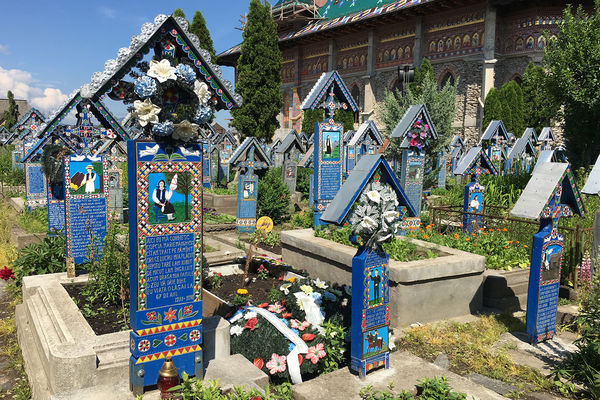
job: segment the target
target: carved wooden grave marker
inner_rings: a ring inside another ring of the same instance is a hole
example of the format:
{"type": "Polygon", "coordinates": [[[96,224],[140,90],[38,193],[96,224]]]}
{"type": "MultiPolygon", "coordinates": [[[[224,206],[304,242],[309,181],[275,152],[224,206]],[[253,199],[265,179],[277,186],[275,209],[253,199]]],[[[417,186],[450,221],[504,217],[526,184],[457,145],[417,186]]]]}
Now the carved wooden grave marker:
{"type": "Polygon", "coordinates": [[[512,216],[540,220],[540,229],[533,237],[527,305],[526,329],[532,344],[548,339],[552,339],[556,331],[556,319],[559,287],[561,274],[561,266],[564,238],[558,231],[558,222],[561,217],[568,217],[574,214],[584,215],[584,206],[568,163],[553,163],[549,162],[541,165],[537,168],[511,212],[512,216]]]}
{"type": "Polygon", "coordinates": [[[324,225],[319,218],[333,199],[341,187],[342,181],[344,155],[343,136],[343,125],[334,121],[334,114],[337,109],[348,110],[358,113],[358,107],[337,71],[323,73],[315,84],[301,106],[302,110],[321,108],[325,110],[325,122],[315,122],[315,126],[313,138],[313,161],[314,169],[312,206],[314,211],[313,218],[313,225],[317,226],[324,225]]]}
{"type": "Polygon", "coordinates": [[[132,329],[130,336],[130,383],[135,391],[156,383],[159,370],[167,356],[171,356],[180,373],[185,372],[191,375],[202,376],[202,331],[201,327],[202,307],[201,297],[202,239],[202,143],[193,143],[175,147],[150,141],[128,141],[129,206],[130,274],[130,318],[132,329]]]}
{"type": "Polygon", "coordinates": [[[106,173],[107,163],[103,161],[102,157],[81,155],[66,156],[64,161],[65,195],[65,222],[67,267],[86,262],[92,254],[96,259],[102,255],[107,226],[108,177],[106,173]]]}
{"type": "Polygon", "coordinates": [[[345,160],[345,168],[346,174],[349,174],[363,155],[372,155],[377,154],[384,141],[383,137],[375,124],[372,120],[367,120],[361,124],[357,131],[351,136],[346,147],[345,160]]]}
{"type": "Polygon", "coordinates": [[[483,216],[474,214],[483,214],[485,202],[485,186],[479,182],[480,175],[484,174],[497,176],[497,170],[482,147],[475,147],[470,149],[460,161],[455,171],[456,175],[471,175],[471,182],[465,185],[464,193],[463,214],[463,231],[468,232],[478,232],[483,226],[483,216]]]}
{"type": "Polygon", "coordinates": [[[400,168],[400,182],[416,212],[417,218],[420,214],[421,210],[421,202],[423,194],[423,187],[425,159],[425,149],[431,145],[430,141],[437,139],[438,135],[425,104],[410,106],[392,132],[391,137],[401,140],[400,146],[403,150],[400,168]]]}
{"type": "Polygon", "coordinates": [[[368,371],[383,366],[389,369],[388,333],[390,308],[389,299],[389,256],[381,248],[382,243],[392,238],[402,219],[416,216],[415,211],[388,164],[382,155],[364,155],[354,169],[321,218],[325,222],[342,226],[349,222],[353,228],[353,235],[349,239],[360,246],[352,261],[352,315],[351,338],[351,368],[359,373],[363,378],[368,371]]]}
{"type": "Polygon", "coordinates": [[[41,163],[24,163],[25,177],[26,199],[26,205],[29,210],[36,208],[45,206],[47,203],[47,181],[45,176],[42,171],[41,163]]]}
{"type": "Polygon", "coordinates": [[[255,169],[267,168],[272,165],[270,159],[257,139],[253,137],[249,137],[241,144],[233,155],[230,160],[230,164],[237,168],[245,169],[245,173],[239,176],[238,187],[236,221],[237,231],[251,233],[255,231],[256,227],[256,207],[258,195],[258,176],[253,173],[255,169]]]}

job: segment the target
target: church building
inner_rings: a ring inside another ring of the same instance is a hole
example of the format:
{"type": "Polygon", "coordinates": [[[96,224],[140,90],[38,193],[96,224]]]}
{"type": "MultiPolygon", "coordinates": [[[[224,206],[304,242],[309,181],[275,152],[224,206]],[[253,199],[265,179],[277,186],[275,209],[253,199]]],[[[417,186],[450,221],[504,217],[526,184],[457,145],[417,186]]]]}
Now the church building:
{"type": "MultiPolygon", "coordinates": [[[[370,119],[377,121],[378,108],[383,101],[386,90],[403,89],[411,70],[420,64],[423,58],[428,58],[433,66],[436,80],[440,86],[449,81],[459,81],[454,126],[458,133],[472,144],[478,142],[482,130],[483,100],[492,87],[500,88],[503,84],[513,79],[519,82],[529,62],[541,63],[546,45],[545,31],[552,37],[557,33],[567,2],[577,6],[578,1],[537,0],[279,0],[272,8],[272,14],[278,26],[279,42],[283,60],[281,75],[282,83],[283,106],[280,116],[281,130],[300,129],[302,112],[299,105],[321,74],[334,69],[338,71],[358,103],[360,111],[357,123],[370,119]]],[[[218,55],[218,64],[235,67],[242,46],[238,45],[218,55]]],[[[590,0],[584,5],[593,5],[590,0]]],[[[517,137],[523,132],[514,132],[517,137]]]]}

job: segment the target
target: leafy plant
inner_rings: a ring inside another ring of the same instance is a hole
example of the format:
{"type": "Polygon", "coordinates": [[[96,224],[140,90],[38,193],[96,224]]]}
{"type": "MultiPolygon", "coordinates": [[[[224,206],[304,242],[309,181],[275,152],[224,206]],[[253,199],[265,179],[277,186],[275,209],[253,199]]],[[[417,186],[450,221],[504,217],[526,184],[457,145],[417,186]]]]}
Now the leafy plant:
{"type": "Polygon", "coordinates": [[[223,276],[221,273],[213,271],[211,276],[210,279],[210,287],[214,289],[220,288],[222,286],[223,282],[223,276]]]}
{"type": "Polygon", "coordinates": [[[280,237],[280,233],[272,231],[267,233],[262,232],[258,230],[250,234],[250,240],[254,243],[259,244],[263,244],[270,247],[275,247],[281,245],[280,237]]]}
{"type": "Polygon", "coordinates": [[[185,400],[281,400],[292,400],[291,389],[290,384],[277,386],[267,386],[264,395],[254,388],[247,390],[240,386],[236,386],[230,394],[224,394],[220,388],[219,381],[210,381],[206,383],[199,379],[195,378],[191,378],[183,371],[181,384],[169,389],[169,391],[175,393],[178,399],[185,400]]]}
{"type": "Polygon", "coordinates": [[[302,211],[299,213],[294,213],[291,217],[290,221],[292,228],[311,228],[313,225],[313,212],[312,208],[307,211],[302,211]]]}
{"type": "Polygon", "coordinates": [[[287,186],[283,183],[281,167],[270,168],[263,178],[259,182],[259,187],[257,203],[258,216],[268,216],[272,219],[274,224],[277,225],[289,218],[289,213],[290,195],[287,186]]]}
{"type": "Polygon", "coordinates": [[[39,207],[41,208],[36,208],[30,211],[26,211],[19,215],[18,220],[19,226],[29,233],[44,233],[48,231],[48,213],[47,208],[43,207],[39,207]]]}
{"type": "Polygon", "coordinates": [[[445,376],[439,377],[425,378],[416,385],[417,393],[416,397],[410,392],[403,390],[397,394],[392,393],[394,383],[389,383],[387,391],[382,391],[376,390],[370,385],[363,388],[359,393],[361,399],[366,400],[466,400],[466,394],[461,392],[454,392],[445,376]]]}
{"type": "Polygon", "coordinates": [[[26,276],[43,274],[60,272],[64,272],[66,268],[65,253],[65,240],[64,235],[58,235],[44,238],[41,242],[32,244],[26,247],[20,252],[19,256],[15,261],[13,265],[17,282],[20,286],[23,277],[26,276]]]}
{"type": "Polygon", "coordinates": [[[221,224],[234,223],[236,218],[233,216],[226,214],[222,214],[213,209],[204,208],[203,211],[203,222],[207,224],[221,224]]]}
{"type": "Polygon", "coordinates": [[[323,373],[332,372],[340,368],[343,363],[345,346],[344,340],[346,333],[346,328],[342,325],[338,325],[330,321],[322,323],[322,326],[325,331],[323,338],[323,342],[325,349],[326,355],[323,361],[324,363],[323,373]]]}
{"type": "Polygon", "coordinates": [[[297,167],[297,176],[296,191],[302,193],[302,199],[309,199],[310,183],[310,176],[314,173],[312,168],[297,167]]]}
{"type": "Polygon", "coordinates": [[[267,279],[269,275],[269,271],[265,268],[263,264],[261,264],[258,269],[257,272],[258,279],[262,280],[266,280],[267,279]]]}

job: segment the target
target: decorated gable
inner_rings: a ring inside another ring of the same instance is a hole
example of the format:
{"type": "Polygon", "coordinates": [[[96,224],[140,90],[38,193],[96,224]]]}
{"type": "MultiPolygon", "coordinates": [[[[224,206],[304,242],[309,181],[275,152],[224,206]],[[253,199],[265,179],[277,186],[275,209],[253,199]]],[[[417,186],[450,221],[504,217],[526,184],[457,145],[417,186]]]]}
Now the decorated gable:
{"type": "Polygon", "coordinates": [[[459,162],[454,172],[455,175],[479,175],[484,174],[497,176],[498,173],[496,168],[482,147],[477,146],[470,149],[459,162]]]}
{"type": "Polygon", "coordinates": [[[393,130],[391,136],[393,138],[398,138],[402,140],[401,147],[414,150],[419,152],[430,145],[429,141],[437,139],[438,135],[432,120],[425,104],[410,106],[393,130]]]}

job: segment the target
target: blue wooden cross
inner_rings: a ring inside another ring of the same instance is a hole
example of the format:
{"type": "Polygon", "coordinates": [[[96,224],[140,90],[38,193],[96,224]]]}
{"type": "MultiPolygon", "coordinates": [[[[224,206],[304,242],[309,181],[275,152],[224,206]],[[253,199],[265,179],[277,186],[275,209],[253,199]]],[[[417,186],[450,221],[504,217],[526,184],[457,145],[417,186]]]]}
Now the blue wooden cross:
{"type": "Polygon", "coordinates": [[[337,102],[334,93],[334,87],[335,86],[331,85],[328,97],[324,101],[320,106],[325,109],[326,115],[326,119],[333,119],[335,111],[339,109],[347,110],[348,106],[345,102],[337,102]]]}

